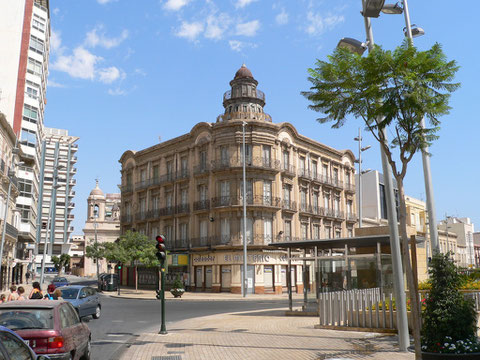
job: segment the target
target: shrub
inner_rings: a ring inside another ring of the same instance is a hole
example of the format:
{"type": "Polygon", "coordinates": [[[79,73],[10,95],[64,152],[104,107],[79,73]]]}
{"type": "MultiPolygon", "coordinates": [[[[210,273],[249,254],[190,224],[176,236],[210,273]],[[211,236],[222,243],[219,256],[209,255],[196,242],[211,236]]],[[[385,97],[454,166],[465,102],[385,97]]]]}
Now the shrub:
{"type": "Polygon", "coordinates": [[[466,299],[459,290],[462,284],[462,279],[455,264],[450,258],[450,254],[444,254],[436,253],[432,258],[429,270],[431,287],[422,316],[423,320],[422,333],[422,350],[430,352],[445,353],[464,353],[480,351],[480,345],[476,339],[477,322],[473,299],[466,299]]]}
{"type": "Polygon", "coordinates": [[[180,276],[177,276],[175,280],[172,285],[172,289],[183,289],[184,287],[182,282],[180,278],[180,276]]]}

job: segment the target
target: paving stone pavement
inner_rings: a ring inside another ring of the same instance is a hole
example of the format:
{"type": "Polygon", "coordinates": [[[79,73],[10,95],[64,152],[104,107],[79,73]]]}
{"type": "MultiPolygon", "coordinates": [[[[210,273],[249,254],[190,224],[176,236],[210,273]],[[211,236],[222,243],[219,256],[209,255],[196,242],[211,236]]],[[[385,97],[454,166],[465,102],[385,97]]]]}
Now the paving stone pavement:
{"type": "Polygon", "coordinates": [[[318,323],[318,317],[285,317],[284,310],[264,310],[225,314],[196,318],[174,323],[167,330],[169,334],[145,333],[137,337],[136,341],[128,345],[120,360],[200,360],[206,359],[219,360],[229,359],[280,360],[286,359],[311,360],[369,359],[408,360],[415,359],[412,353],[403,353],[396,350],[397,342],[395,336],[356,332],[314,329],[314,325],[318,323]]]}

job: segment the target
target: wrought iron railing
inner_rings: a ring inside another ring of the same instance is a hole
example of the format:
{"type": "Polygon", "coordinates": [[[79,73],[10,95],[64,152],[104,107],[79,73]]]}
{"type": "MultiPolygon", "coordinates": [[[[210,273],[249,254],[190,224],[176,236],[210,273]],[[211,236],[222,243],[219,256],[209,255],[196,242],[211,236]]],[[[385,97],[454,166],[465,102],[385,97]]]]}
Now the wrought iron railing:
{"type": "Polygon", "coordinates": [[[295,176],[296,174],[296,167],[292,165],[284,164],[283,164],[281,168],[281,171],[286,174],[291,176],[295,176]]]}
{"type": "MultiPolygon", "coordinates": [[[[245,166],[250,169],[252,168],[256,168],[268,170],[273,170],[277,171],[280,170],[280,161],[268,158],[260,157],[247,157],[245,166]]],[[[243,167],[243,158],[239,157],[232,157],[228,159],[213,160],[211,163],[212,170],[216,171],[228,169],[233,168],[239,168],[243,167]]]]}
{"type": "Polygon", "coordinates": [[[297,209],[297,205],[295,201],[285,200],[283,200],[282,203],[282,209],[285,210],[296,211],[297,209]]]}
{"type": "Polygon", "coordinates": [[[208,210],[210,207],[210,200],[199,200],[194,202],[194,207],[193,205],[194,210],[208,210]]]}
{"type": "Polygon", "coordinates": [[[265,101],[265,94],[260,90],[256,89],[253,94],[244,94],[232,97],[232,93],[231,90],[226,91],[223,96],[223,101],[233,99],[231,98],[236,98],[247,97],[261,99],[259,100],[265,101]]]}
{"type": "MultiPolygon", "coordinates": [[[[281,198],[277,197],[261,195],[257,195],[253,196],[251,195],[247,195],[246,200],[246,204],[250,206],[259,206],[276,207],[281,208],[282,204],[281,198]]],[[[212,207],[231,206],[236,206],[243,205],[243,196],[220,196],[212,199],[212,207]]]]}
{"type": "Polygon", "coordinates": [[[211,167],[207,164],[202,164],[194,167],[194,173],[195,175],[199,175],[204,174],[209,172],[210,168],[211,167]]]}

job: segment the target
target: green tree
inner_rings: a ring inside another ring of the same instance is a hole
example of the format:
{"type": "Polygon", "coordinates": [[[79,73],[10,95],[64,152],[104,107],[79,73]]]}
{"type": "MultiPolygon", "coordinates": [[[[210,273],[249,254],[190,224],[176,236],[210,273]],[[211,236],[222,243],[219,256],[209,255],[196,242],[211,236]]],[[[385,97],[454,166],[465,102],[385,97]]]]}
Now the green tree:
{"type": "MultiPolygon", "coordinates": [[[[97,241],[97,243],[93,239],[88,246],[86,248],[85,252],[85,256],[88,258],[95,259],[96,263],[97,262],[101,259],[105,258],[105,245],[102,243],[97,241]]],[[[99,276],[98,266],[97,267],[97,280],[99,276]]]]}
{"type": "Polygon", "coordinates": [[[71,256],[67,254],[61,254],[61,256],[60,257],[54,256],[52,256],[51,260],[53,263],[59,274],[60,276],[64,267],[67,271],[70,263],[71,257],[71,256]]]}
{"type": "Polygon", "coordinates": [[[460,84],[452,82],[458,68],[455,61],[448,61],[439,44],[426,51],[419,51],[407,41],[393,51],[387,51],[376,45],[366,58],[345,49],[337,49],[328,57],[328,61],[317,60],[315,69],[309,69],[309,80],[313,85],[310,90],[301,93],[312,103],[308,108],[326,115],[316,120],[322,123],[333,122],[332,128],[340,128],[347,120],[347,115],[363,120],[366,130],[370,132],[383,148],[397,183],[399,194],[399,217],[403,259],[411,299],[413,306],[413,326],[417,358],[420,351],[420,311],[416,295],[416,286],[411,267],[407,231],[404,181],[409,163],[417,152],[424,150],[436,139],[440,124],[439,117],[448,113],[450,93],[458,88],[460,84]],[[390,141],[385,137],[387,131],[394,136],[390,141]],[[421,126],[424,118],[428,121],[425,127],[421,126]]]}

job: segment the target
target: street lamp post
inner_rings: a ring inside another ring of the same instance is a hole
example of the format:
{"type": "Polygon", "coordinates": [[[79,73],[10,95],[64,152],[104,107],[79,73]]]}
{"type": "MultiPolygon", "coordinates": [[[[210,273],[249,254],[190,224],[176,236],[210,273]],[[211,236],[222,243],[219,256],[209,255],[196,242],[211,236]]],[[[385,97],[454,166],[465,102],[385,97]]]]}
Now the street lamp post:
{"type": "Polygon", "coordinates": [[[244,120],[242,123],[242,136],[243,158],[243,266],[242,287],[242,296],[246,298],[247,290],[247,246],[246,229],[247,225],[246,223],[247,219],[246,214],[246,204],[247,200],[246,193],[246,156],[245,133],[245,127],[247,123],[244,120]]]}
{"type": "Polygon", "coordinates": [[[359,144],[359,157],[357,161],[359,170],[358,171],[359,174],[358,179],[359,179],[358,183],[359,195],[358,204],[359,210],[358,208],[359,220],[359,228],[363,227],[362,226],[362,220],[363,216],[362,205],[363,190],[362,185],[362,152],[367,150],[371,147],[370,145],[363,147],[362,146],[362,141],[361,130],[359,127],[359,132],[358,137],[353,138],[356,142],[357,140],[359,144]]]}
{"type": "Polygon", "coordinates": [[[99,278],[99,266],[98,249],[97,230],[97,218],[98,214],[97,210],[96,205],[93,205],[94,226],[94,237],[95,247],[97,254],[96,260],[96,264],[97,282],[99,278]]]}
{"type": "MultiPolygon", "coordinates": [[[[3,257],[3,252],[5,240],[8,211],[11,193],[12,182],[14,178],[15,174],[15,169],[16,165],[15,161],[15,157],[19,152],[19,148],[15,146],[12,150],[12,169],[8,170],[9,183],[7,193],[7,199],[5,207],[3,222],[2,227],[2,232],[0,248],[0,272],[2,276],[2,291],[5,284],[3,281],[3,273],[1,269],[3,257]]],[[[7,266],[8,268],[8,261],[7,266]]]]}

